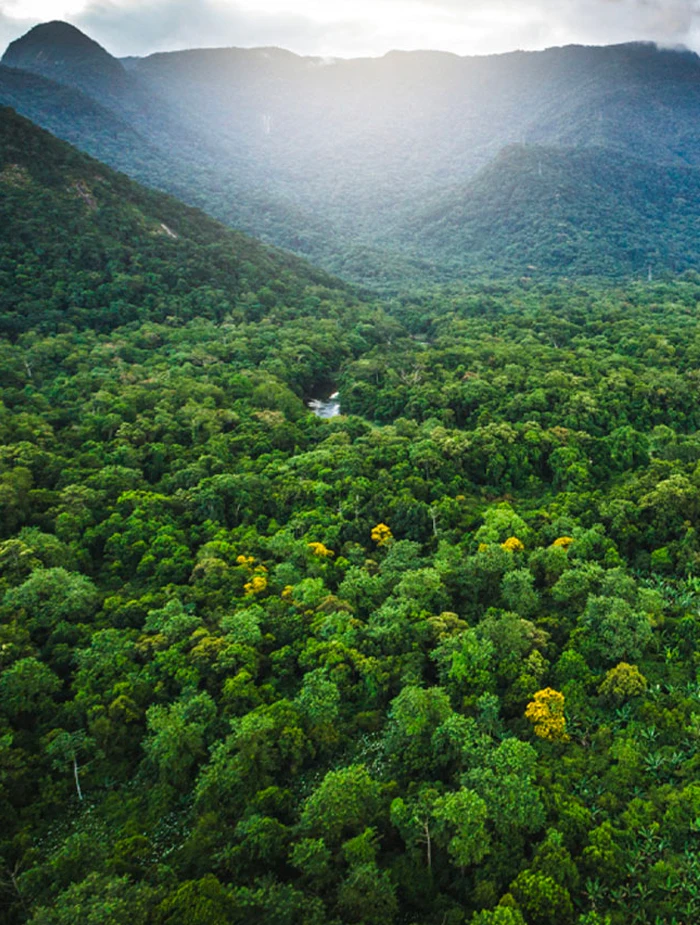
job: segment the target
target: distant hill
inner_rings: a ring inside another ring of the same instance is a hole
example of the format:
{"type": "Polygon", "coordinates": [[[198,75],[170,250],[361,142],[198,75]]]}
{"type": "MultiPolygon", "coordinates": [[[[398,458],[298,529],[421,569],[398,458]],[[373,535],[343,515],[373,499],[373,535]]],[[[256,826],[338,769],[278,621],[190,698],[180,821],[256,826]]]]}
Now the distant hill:
{"type": "Polygon", "coordinates": [[[470,179],[508,145],[521,143],[567,148],[606,147],[662,164],[700,165],[700,60],[695,54],[660,50],[651,45],[636,44],[601,48],[568,47],[541,52],[467,58],[436,52],[393,52],[379,59],[326,60],[299,57],[278,49],[206,50],[155,55],[133,64],[133,74],[178,108],[182,119],[230,153],[247,151],[272,189],[286,192],[301,208],[319,210],[345,231],[373,239],[379,229],[423,206],[426,197],[470,179]]]}
{"type": "Polygon", "coordinates": [[[418,214],[410,226],[401,228],[400,243],[424,259],[450,260],[455,272],[475,271],[488,267],[496,271],[599,276],[636,275],[661,269],[678,272],[700,266],[700,171],[694,168],[655,165],[603,148],[557,149],[514,145],[506,149],[465,186],[447,194],[418,214]]]}
{"type": "MultiPolygon", "coordinates": [[[[65,138],[150,185],[166,190],[226,222],[362,282],[392,285],[453,275],[483,259],[484,272],[501,271],[503,247],[493,261],[491,206],[499,208],[488,190],[516,183],[511,146],[543,149],[536,159],[560,166],[551,168],[567,177],[568,198],[579,203],[599,201],[603,214],[592,239],[569,230],[562,261],[538,256],[542,240],[556,241],[562,218],[557,202],[537,194],[536,230],[529,217],[517,225],[538,234],[536,239],[512,238],[507,265],[522,271],[534,261],[562,274],[593,266],[620,275],[631,271],[651,253],[672,270],[693,262],[694,242],[679,240],[693,225],[691,203],[680,227],[640,232],[636,224],[655,216],[655,203],[636,196],[628,210],[618,175],[610,175],[611,187],[592,165],[632,161],[635,177],[649,164],[650,174],[700,167],[700,59],[693,53],[633,44],[596,48],[578,46],[471,58],[436,52],[392,52],[381,58],[348,60],[302,57],[279,48],[190,50],[119,61],[72,27],[51,23],[34,29],[9,47],[0,70],[0,99],[65,138]],[[7,77],[7,65],[17,74],[52,80],[55,103],[49,103],[47,86],[7,77]],[[605,199],[622,205],[614,223],[604,213],[605,199]],[[480,202],[485,211],[469,218],[467,201],[480,202]],[[87,116],[85,95],[99,108],[87,116]],[[450,241],[440,232],[441,224],[452,229],[450,241]],[[68,91],[82,94],[67,102],[68,91]],[[533,253],[520,263],[517,254],[533,253]]],[[[510,234],[508,222],[498,222],[499,234],[510,234]]],[[[670,174],[672,187],[682,174],[670,174]]]]}
{"type": "Polygon", "coordinates": [[[219,320],[227,314],[241,317],[284,316],[324,291],[333,291],[345,300],[343,285],[289,254],[266,247],[163,194],[150,191],[49,135],[10,109],[0,109],[0,333],[14,334],[31,327],[54,329],[66,323],[106,330],[133,320],[202,317],[219,320]]]}

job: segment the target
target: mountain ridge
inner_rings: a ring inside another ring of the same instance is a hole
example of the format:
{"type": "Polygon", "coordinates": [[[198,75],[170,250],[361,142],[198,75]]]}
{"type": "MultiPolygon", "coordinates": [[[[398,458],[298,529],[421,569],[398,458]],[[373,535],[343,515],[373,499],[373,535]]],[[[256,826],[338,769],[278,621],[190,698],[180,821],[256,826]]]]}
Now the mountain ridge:
{"type": "Polygon", "coordinates": [[[403,232],[415,251],[434,258],[436,253],[452,259],[461,272],[473,272],[486,265],[504,273],[521,272],[524,267],[536,268],[540,275],[559,271],[570,275],[617,276],[646,274],[650,266],[679,272],[700,267],[700,215],[695,204],[700,201],[700,170],[686,166],[662,167],[604,148],[589,147],[570,151],[522,145],[507,147],[465,187],[451,192],[416,216],[416,226],[403,232]]]}
{"type": "MultiPolygon", "coordinates": [[[[102,110],[77,125],[85,101],[64,107],[63,124],[35,102],[38,87],[27,84],[25,93],[0,88],[0,99],[151,186],[160,188],[269,243],[289,248],[320,265],[366,283],[391,275],[396,285],[415,276],[419,266],[435,266],[438,279],[475,266],[475,255],[488,252],[489,214],[484,215],[485,235],[464,261],[455,263],[454,247],[433,248],[438,236],[426,240],[431,259],[421,262],[420,247],[409,243],[427,210],[437,204],[445,213],[448,196],[469,186],[514,143],[561,151],[575,173],[575,151],[589,149],[647,161],[651,169],[700,168],[700,57],[686,49],[662,49],[648,42],[604,46],[565,45],[539,52],[519,51],[493,56],[464,56],[432,51],[392,51],[379,58],[335,59],[308,58],[280,48],[189,49],[129,59],[118,93],[68,67],[51,78],[86,95],[102,110]],[[115,131],[136,132],[116,151],[106,124],[105,110],[115,116],[115,131]],[[376,271],[381,264],[392,268],[388,274],[376,271]]],[[[618,228],[609,227],[610,237],[598,235],[597,265],[613,265],[616,276],[630,271],[629,262],[619,259],[618,228]]],[[[36,46],[52,32],[38,29],[24,39],[34,52],[23,63],[34,69],[36,46]]],[[[661,252],[695,253],[690,239],[681,248],[661,246],[661,252]]],[[[537,216],[550,223],[545,238],[556,234],[556,213],[537,216]]],[[[589,195],[581,176],[577,195],[583,202],[589,195]]],[[[496,273],[501,265],[489,259],[482,270],[496,273]]],[[[8,59],[21,62],[21,39],[8,59]]],[[[517,253],[522,243],[514,238],[512,252],[517,253]]]]}

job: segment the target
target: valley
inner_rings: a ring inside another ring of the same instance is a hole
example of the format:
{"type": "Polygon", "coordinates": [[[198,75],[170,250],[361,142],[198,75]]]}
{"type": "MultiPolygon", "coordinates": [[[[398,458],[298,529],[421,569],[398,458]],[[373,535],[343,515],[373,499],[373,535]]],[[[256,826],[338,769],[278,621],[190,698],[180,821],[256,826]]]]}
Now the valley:
{"type": "Polygon", "coordinates": [[[167,191],[232,226],[308,258],[347,279],[387,291],[462,278],[536,271],[543,278],[574,273],[607,278],[640,278],[652,262],[660,273],[698,268],[697,236],[685,203],[691,202],[700,166],[700,61],[695,54],[636,43],[602,48],[571,47],[471,58],[436,52],[392,52],[379,59],[331,60],[301,57],[278,48],[193,50],[119,60],[70,25],[48,22],[8,47],[0,66],[0,101],[142,183],[167,191]],[[609,199],[608,209],[591,215],[591,185],[600,184],[593,205],[609,199]],[[636,229],[632,246],[621,246],[620,223],[636,229]]]}
{"type": "Polygon", "coordinates": [[[469,58],[425,51],[354,60],[306,58],[274,48],[188,51],[119,60],[70,25],[49,22],[10,46],[0,68],[0,922],[7,925],[644,925],[678,925],[700,919],[700,680],[700,346],[698,57],[637,44],[469,58]]]}

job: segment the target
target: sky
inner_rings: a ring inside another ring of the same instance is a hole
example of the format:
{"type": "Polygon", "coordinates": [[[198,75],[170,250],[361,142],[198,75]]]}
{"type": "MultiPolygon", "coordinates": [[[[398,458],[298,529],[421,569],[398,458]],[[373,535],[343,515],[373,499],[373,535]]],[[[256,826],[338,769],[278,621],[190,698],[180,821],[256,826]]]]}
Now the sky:
{"type": "Polygon", "coordinates": [[[488,54],[519,49],[535,49],[571,43],[604,44],[646,39],[667,46],[685,45],[700,52],[700,0],[0,0],[0,49],[37,23],[62,18],[76,25],[116,55],[142,55],[157,51],[202,47],[278,45],[301,54],[347,57],[381,55],[392,49],[438,49],[463,54],[488,54]]]}

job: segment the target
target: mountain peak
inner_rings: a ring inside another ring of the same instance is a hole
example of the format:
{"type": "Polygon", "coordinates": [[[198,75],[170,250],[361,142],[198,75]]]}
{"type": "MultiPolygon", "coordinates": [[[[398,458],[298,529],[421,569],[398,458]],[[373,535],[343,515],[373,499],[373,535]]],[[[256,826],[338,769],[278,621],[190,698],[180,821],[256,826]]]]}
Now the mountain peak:
{"type": "Polygon", "coordinates": [[[36,26],[20,38],[10,44],[2,59],[3,65],[32,72],[64,84],[80,87],[95,81],[120,81],[126,75],[122,64],[95,41],[69,23],[61,21],[53,21],[36,26]]]}
{"type": "Polygon", "coordinates": [[[59,20],[55,20],[37,25],[30,30],[14,44],[25,44],[31,40],[50,41],[57,44],[96,45],[97,43],[75,26],[65,21],[59,20]]]}

